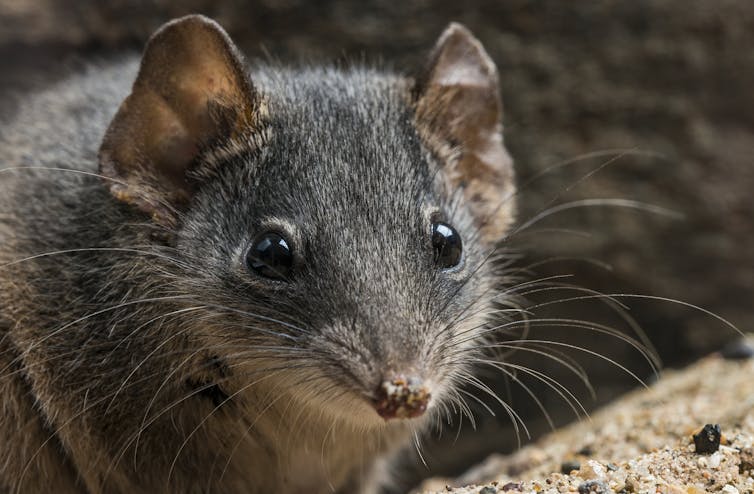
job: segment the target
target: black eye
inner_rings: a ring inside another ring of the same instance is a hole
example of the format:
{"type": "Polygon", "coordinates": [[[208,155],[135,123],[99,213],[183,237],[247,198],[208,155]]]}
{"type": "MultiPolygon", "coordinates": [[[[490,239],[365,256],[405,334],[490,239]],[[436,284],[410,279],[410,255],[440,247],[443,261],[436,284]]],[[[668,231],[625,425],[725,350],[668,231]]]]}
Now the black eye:
{"type": "Polygon", "coordinates": [[[442,268],[449,268],[458,265],[461,259],[462,251],[462,243],[461,238],[457,231],[451,226],[446,223],[440,222],[432,224],[432,244],[434,249],[435,263],[442,268]]]}
{"type": "Polygon", "coordinates": [[[293,264],[293,255],[288,243],[280,234],[269,232],[260,236],[256,239],[247,253],[246,258],[246,262],[248,269],[259,275],[267,278],[284,280],[288,278],[290,272],[293,264]]]}

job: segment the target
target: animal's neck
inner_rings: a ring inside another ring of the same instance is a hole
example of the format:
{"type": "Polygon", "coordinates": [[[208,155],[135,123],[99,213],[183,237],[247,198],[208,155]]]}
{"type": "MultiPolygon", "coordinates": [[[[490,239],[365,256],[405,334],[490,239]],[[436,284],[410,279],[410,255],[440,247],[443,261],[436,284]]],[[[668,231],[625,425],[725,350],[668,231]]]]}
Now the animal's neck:
{"type": "MultiPolygon", "coordinates": [[[[375,459],[402,445],[401,439],[406,438],[405,425],[375,429],[359,429],[315,410],[301,410],[305,405],[297,397],[283,396],[272,404],[260,407],[260,403],[255,403],[244,420],[248,425],[239,432],[246,437],[232,459],[234,473],[250,475],[249,465],[255,465],[253,471],[265,471],[269,473],[267,492],[309,492],[316,493],[345,492],[356,492],[356,486],[369,485],[375,459]]],[[[251,397],[270,396],[266,393],[252,393],[251,397]]]]}

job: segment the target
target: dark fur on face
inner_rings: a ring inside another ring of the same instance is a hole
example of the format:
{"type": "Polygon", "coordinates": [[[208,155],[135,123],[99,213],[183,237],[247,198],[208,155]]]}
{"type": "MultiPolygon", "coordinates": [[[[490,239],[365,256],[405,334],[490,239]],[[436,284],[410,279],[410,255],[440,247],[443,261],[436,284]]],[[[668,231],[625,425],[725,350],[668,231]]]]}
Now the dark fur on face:
{"type": "Polygon", "coordinates": [[[130,61],[97,68],[39,96],[24,109],[3,138],[3,167],[29,167],[2,175],[0,273],[0,327],[3,331],[3,391],[10,397],[0,432],[6,444],[19,444],[20,456],[2,451],[0,485],[23,492],[64,486],[70,492],[184,492],[327,492],[330,484],[343,493],[375,488],[361,471],[410,439],[410,431],[444,411],[473,351],[497,278],[488,257],[511,218],[512,171],[501,141],[497,73],[478,42],[462,27],[452,26],[442,37],[421,77],[413,79],[374,69],[254,67],[249,77],[227,36],[211,21],[195,16],[167,24],[150,42],[132,93],[109,124],[114,110],[127,93],[134,66],[130,61]],[[373,408],[381,382],[403,375],[419,379],[433,396],[422,419],[384,421],[373,408]],[[263,278],[245,266],[246,250],[265,231],[283,235],[294,254],[292,270],[282,279],[263,278]],[[437,220],[453,225],[464,241],[460,265],[443,271],[435,263],[431,232],[437,220]],[[24,434],[10,433],[10,416],[25,416],[24,434]],[[46,475],[48,463],[61,473],[46,475]]]}

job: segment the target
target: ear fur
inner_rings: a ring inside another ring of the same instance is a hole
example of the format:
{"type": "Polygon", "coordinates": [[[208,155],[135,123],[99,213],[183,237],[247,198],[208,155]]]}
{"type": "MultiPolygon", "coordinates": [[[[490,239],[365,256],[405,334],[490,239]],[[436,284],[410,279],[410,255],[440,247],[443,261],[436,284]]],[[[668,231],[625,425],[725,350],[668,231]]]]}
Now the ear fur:
{"type": "Polygon", "coordinates": [[[121,105],[107,131],[99,152],[100,173],[107,177],[111,192],[118,199],[132,205],[153,216],[154,220],[170,222],[174,214],[192,195],[194,186],[187,177],[187,173],[202,148],[246,130],[251,127],[258,104],[251,83],[247,78],[241,56],[226,33],[216,22],[199,15],[191,15],[166,23],[151,37],[146,46],[139,72],[130,94],[121,105]]]}
{"type": "Polygon", "coordinates": [[[502,106],[498,84],[498,74],[495,65],[478,40],[462,25],[453,22],[443,32],[432,51],[423,73],[417,79],[413,90],[417,127],[426,145],[440,160],[445,176],[453,188],[461,188],[475,216],[483,238],[489,241],[500,239],[508,229],[513,220],[512,196],[514,189],[512,161],[503,143],[502,130],[502,106]]]}

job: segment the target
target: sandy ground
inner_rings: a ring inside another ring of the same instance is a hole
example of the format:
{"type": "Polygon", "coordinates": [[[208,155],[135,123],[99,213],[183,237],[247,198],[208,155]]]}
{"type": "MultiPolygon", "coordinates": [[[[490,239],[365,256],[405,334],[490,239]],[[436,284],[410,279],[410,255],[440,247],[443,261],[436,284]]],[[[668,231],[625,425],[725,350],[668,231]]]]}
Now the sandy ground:
{"type": "Polygon", "coordinates": [[[555,432],[510,456],[493,456],[457,480],[437,479],[426,481],[419,493],[472,493],[489,494],[510,492],[565,493],[688,493],[719,492],[727,494],[754,493],[754,359],[728,358],[715,354],[682,371],[669,372],[650,388],[634,392],[593,414],[591,418],[555,432]],[[698,447],[693,437],[707,424],[720,425],[721,445],[715,448],[713,429],[709,435],[700,434],[698,447]]]}

